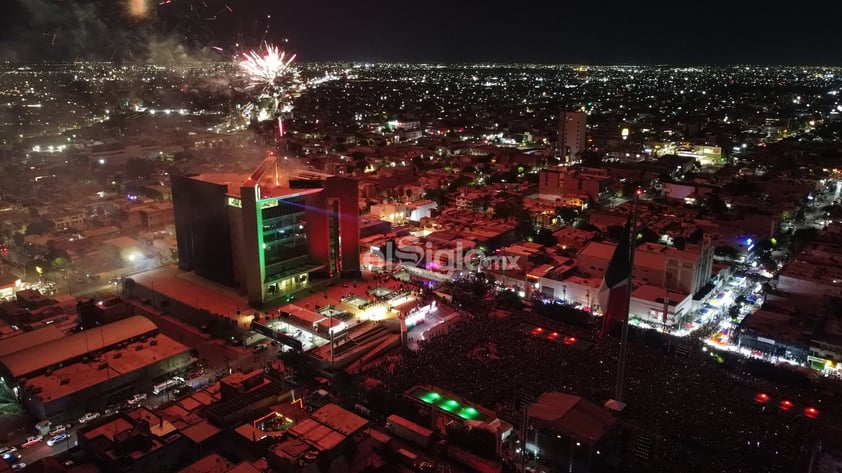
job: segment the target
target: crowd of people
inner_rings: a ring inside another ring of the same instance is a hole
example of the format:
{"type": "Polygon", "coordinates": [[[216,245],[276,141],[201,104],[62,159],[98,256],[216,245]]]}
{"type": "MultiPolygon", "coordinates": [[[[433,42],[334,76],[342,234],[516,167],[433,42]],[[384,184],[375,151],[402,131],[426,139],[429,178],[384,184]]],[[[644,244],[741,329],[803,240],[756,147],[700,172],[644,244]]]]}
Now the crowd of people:
{"type": "MultiPolygon", "coordinates": [[[[698,338],[677,340],[685,349],[644,343],[644,337],[636,336],[629,345],[625,394],[626,409],[619,414],[620,424],[645,433],[653,440],[653,456],[649,471],[686,471],[781,472],[792,471],[806,458],[821,424],[837,414],[822,405],[822,416],[816,419],[802,415],[804,406],[816,402],[816,393],[800,388],[781,388],[726,369],[717,363],[698,338]],[[792,399],[799,407],[787,411],[734,394],[737,385],[764,392],[776,399],[792,399]]],[[[401,392],[417,384],[436,385],[497,412],[500,417],[518,426],[518,418],[506,418],[516,411],[517,399],[524,390],[536,396],[549,391],[571,393],[601,404],[614,397],[619,341],[611,336],[596,342],[585,350],[535,336],[518,328],[527,323],[548,327],[570,336],[595,340],[597,327],[566,326],[525,312],[501,318],[466,316],[447,333],[422,343],[420,349],[366,370],[363,375],[381,380],[392,392],[401,392]]]]}

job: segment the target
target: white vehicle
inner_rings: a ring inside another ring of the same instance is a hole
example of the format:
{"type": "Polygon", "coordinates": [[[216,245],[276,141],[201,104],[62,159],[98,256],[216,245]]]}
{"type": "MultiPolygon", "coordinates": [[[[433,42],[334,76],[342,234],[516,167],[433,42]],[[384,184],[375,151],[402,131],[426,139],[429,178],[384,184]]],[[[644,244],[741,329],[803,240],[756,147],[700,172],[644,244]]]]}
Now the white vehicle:
{"type": "Polygon", "coordinates": [[[41,435],[37,435],[35,436],[31,436],[26,439],[26,441],[21,444],[21,448],[26,448],[30,447],[39,443],[43,440],[43,436],[41,435]]]}
{"type": "Polygon", "coordinates": [[[16,447],[5,447],[0,450],[0,458],[7,461],[18,458],[17,449],[16,447]]]}
{"type": "Polygon", "coordinates": [[[161,383],[157,384],[153,387],[152,394],[155,395],[159,395],[173,388],[181,385],[187,382],[182,378],[177,376],[161,383]]]}
{"type": "Polygon", "coordinates": [[[19,471],[25,469],[27,465],[26,463],[17,463],[11,466],[13,471],[19,471]]]}
{"type": "Polygon", "coordinates": [[[70,426],[68,425],[58,425],[53,429],[49,432],[49,436],[52,437],[65,433],[66,431],[70,426]]]}
{"type": "Polygon", "coordinates": [[[78,419],[78,422],[82,424],[86,423],[99,417],[100,417],[100,413],[96,412],[88,412],[78,419]]]}
{"type": "Polygon", "coordinates": [[[47,445],[51,447],[52,447],[58,443],[63,441],[67,439],[68,435],[64,433],[51,437],[47,442],[47,445]]]}
{"type": "Polygon", "coordinates": [[[148,398],[146,393],[139,393],[134,395],[131,399],[127,400],[129,404],[132,405],[136,404],[148,398]]]}

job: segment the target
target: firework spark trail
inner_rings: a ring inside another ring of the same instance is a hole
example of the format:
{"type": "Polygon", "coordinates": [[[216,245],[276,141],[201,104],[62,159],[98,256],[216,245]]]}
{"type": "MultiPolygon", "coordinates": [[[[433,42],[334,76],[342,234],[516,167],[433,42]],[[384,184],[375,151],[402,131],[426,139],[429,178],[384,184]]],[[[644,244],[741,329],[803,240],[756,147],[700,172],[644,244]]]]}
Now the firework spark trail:
{"type": "Polygon", "coordinates": [[[242,70],[248,74],[250,81],[253,86],[259,86],[270,87],[274,86],[277,80],[282,77],[290,71],[290,66],[296,56],[294,54],[287,57],[285,52],[274,46],[265,43],[265,51],[261,52],[252,50],[243,54],[243,59],[239,64],[242,70]]]}

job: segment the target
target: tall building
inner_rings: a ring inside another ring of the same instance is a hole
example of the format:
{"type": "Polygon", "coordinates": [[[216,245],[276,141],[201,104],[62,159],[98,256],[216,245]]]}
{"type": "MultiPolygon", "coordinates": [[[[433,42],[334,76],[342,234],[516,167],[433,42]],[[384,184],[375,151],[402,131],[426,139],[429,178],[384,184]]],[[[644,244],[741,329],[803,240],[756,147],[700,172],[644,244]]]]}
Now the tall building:
{"type": "Polygon", "coordinates": [[[357,181],[316,172],[285,173],[277,158],[273,156],[266,159],[251,175],[211,174],[173,177],[173,198],[180,268],[223,284],[240,287],[247,295],[250,304],[258,307],[307,287],[311,277],[354,276],[359,275],[359,214],[357,198],[357,181]]]}
{"type": "Polygon", "coordinates": [[[564,161],[568,162],[575,159],[579,153],[585,150],[586,142],[586,131],[587,115],[583,112],[563,112],[560,113],[558,138],[558,145],[559,155],[564,161]]]}

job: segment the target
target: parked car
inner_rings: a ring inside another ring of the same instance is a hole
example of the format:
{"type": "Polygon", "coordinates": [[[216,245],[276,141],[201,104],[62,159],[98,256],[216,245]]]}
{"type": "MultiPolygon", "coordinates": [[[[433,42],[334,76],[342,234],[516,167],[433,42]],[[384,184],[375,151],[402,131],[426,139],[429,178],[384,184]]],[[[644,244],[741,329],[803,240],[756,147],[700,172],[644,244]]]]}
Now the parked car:
{"type": "Polygon", "coordinates": [[[70,427],[71,426],[64,424],[66,425],[59,425],[54,427],[49,433],[49,437],[53,437],[57,435],[65,433],[70,427]]]}
{"type": "Polygon", "coordinates": [[[43,436],[41,435],[38,435],[34,436],[30,436],[21,444],[21,448],[27,448],[35,445],[39,443],[43,440],[43,436]]]}
{"type": "Polygon", "coordinates": [[[13,471],[20,471],[26,468],[27,465],[28,464],[20,462],[22,463],[17,463],[12,465],[12,467],[11,467],[13,471]]]}
{"type": "Polygon", "coordinates": [[[145,393],[138,393],[131,396],[133,397],[128,400],[128,405],[133,405],[138,403],[146,399],[148,395],[145,393]]]}
{"type": "Polygon", "coordinates": [[[62,433],[52,437],[47,441],[47,445],[51,447],[52,447],[58,443],[63,441],[67,439],[68,437],[67,433],[62,433]]]}
{"type": "Polygon", "coordinates": [[[18,457],[16,457],[18,449],[14,447],[2,447],[4,448],[0,451],[0,455],[4,460],[9,461],[18,457]]]}
{"type": "Polygon", "coordinates": [[[82,424],[86,423],[99,417],[100,417],[101,414],[97,412],[88,412],[78,419],[78,422],[82,424]]]}

